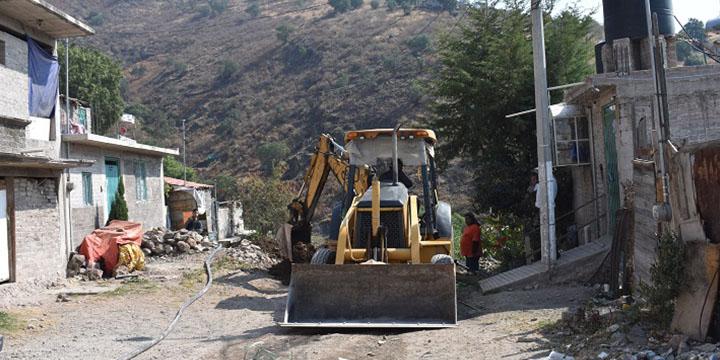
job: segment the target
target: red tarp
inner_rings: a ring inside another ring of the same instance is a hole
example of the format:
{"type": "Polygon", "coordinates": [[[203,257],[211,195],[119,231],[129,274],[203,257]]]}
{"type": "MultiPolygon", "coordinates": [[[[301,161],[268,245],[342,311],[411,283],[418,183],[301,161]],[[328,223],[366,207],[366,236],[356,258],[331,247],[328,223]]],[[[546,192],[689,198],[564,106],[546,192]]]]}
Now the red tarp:
{"type": "Polygon", "coordinates": [[[125,244],[134,243],[139,246],[141,245],[143,232],[141,223],[117,220],[113,220],[107,226],[95,230],[90,234],[86,236],[80,246],[80,253],[85,256],[88,263],[98,262],[101,258],[104,263],[103,271],[109,274],[113,271],[118,261],[118,247],[125,244]]]}

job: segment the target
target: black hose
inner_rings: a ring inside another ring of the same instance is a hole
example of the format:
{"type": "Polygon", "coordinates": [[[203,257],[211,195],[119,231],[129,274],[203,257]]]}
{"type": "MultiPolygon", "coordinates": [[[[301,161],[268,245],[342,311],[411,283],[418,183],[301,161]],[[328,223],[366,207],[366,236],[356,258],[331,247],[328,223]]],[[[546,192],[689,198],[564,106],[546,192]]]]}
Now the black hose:
{"type": "Polygon", "coordinates": [[[159,343],[173,330],[184,311],[187,308],[203,296],[208,291],[212,284],[212,275],[211,264],[216,254],[223,249],[222,245],[218,245],[205,259],[204,266],[207,278],[205,286],[194,296],[188,300],[180,307],[171,323],[167,327],[164,332],[150,343],[142,347],[131,353],[127,354],[120,358],[122,360],[128,360],[133,359],[159,343]]]}

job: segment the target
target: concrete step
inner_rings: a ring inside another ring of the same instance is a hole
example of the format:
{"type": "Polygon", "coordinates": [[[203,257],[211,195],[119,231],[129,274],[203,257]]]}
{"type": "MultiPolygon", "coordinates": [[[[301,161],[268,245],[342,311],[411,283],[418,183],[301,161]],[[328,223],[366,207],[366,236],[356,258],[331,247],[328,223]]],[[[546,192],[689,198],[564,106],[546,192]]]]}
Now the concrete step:
{"type": "Polygon", "coordinates": [[[490,293],[514,287],[523,286],[542,279],[548,279],[552,281],[560,281],[580,280],[590,270],[595,270],[606,253],[610,248],[611,240],[610,236],[606,236],[600,239],[564,252],[560,256],[552,273],[548,274],[547,266],[539,262],[513,269],[496,275],[480,281],[480,287],[484,293],[490,293]]]}

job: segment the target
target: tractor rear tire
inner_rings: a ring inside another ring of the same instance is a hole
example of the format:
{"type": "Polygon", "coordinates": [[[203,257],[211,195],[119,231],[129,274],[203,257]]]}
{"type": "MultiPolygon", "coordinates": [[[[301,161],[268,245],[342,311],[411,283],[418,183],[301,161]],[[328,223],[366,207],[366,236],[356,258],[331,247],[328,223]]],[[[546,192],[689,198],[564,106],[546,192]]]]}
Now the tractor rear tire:
{"type": "Polygon", "coordinates": [[[454,262],[451,256],[444,254],[435,254],[431,259],[431,263],[434,264],[453,264],[454,262]]]}
{"type": "Polygon", "coordinates": [[[319,248],[315,253],[312,258],[310,264],[333,264],[335,260],[336,252],[332,251],[327,248],[319,248]]]}

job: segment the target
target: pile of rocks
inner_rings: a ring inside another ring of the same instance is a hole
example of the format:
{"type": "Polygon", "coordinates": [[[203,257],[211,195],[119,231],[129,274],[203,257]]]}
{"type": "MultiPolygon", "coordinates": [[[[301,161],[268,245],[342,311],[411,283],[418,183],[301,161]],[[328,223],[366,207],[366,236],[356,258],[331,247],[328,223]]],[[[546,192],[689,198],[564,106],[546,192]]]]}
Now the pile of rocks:
{"type": "Polygon", "coordinates": [[[231,245],[227,250],[226,254],[239,261],[250,266],[250,267],[258,269],[266,270],[278,263],[278,260],[270,256],[259,246],[246,239],[244,239],[231,245]]]}
{"type": "Polygon", "coordinates": [[[157,227],[149,230],[144,233],[141,247],[146,256],[172,256],[195,251],[206,251],[213,245],[206,236],[190,231],[183,229],[176,231],[171,231],[161,227],[157,227]]]}

